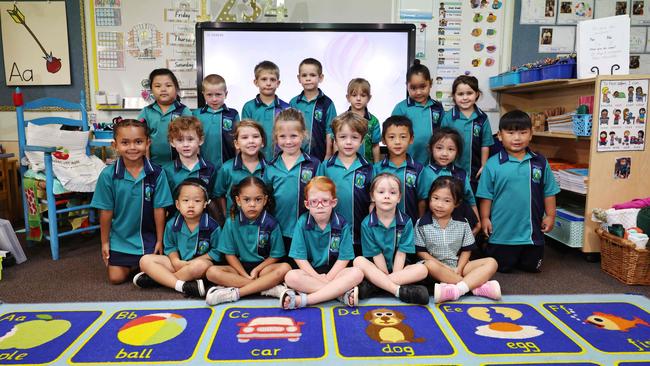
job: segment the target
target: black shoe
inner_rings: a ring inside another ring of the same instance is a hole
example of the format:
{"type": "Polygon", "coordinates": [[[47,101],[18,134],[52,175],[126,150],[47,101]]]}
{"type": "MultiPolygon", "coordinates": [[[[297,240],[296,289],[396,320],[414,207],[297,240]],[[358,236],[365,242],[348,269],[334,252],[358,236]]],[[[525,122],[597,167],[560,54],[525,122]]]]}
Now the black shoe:
{"type": "Polygon", "coordinates": [[[359,299],[366,299],[374,296],[380,292],[380,289],[376,286],[370,282],[365,279],[358,285],[358,293],[359,299]]]}
{"type": "Polygon", "coordinates": [[[206,293],[203,281],[200,279],[193,281],[187,281],[183,284],[182,291],[187,297],[191,297],[204,298],[206,293]]]}
{"type": "Polygon", "coordinates": [[[425,286],[417,285],[404,285],[399,287],[399,299],[404,302],[414,304],[427,305],[429,302],[429,295],[427,290],[425,286]]]}
{"type": "Polygon", "coordinates": [[[157,282],[144,272],[140,272],[133,277],[133,283],[136,287],[143,288],[152,288],[161,286],[157,283],[157,282]]]}

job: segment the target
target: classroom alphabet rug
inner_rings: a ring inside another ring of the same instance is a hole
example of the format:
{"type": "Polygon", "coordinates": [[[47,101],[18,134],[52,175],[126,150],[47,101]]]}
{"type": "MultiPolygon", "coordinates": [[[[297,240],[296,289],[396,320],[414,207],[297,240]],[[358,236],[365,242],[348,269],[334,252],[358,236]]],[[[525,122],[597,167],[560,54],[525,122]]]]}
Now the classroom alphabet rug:
{"type": "Polygon", "coordinates": [[[457,302],[420,306],[403,304],[393,298],[384,297],[361,301],[360,306],[352,308],[333,302],[291,311],[278,309],[278,300],[258,297],[212,307],[197,300],[153,302],[15,304],[0,304],[0,364],[14,365],[177,364],[189,365],[228,364],[263,361],[269,364],[298,365],[401,365],[405,364],[434,365],[626,365],[634,366],[650,365],[650,299],[643,296],[618,294],[602,295],[506,296],[499,302],[468,296],[457,302]]]}

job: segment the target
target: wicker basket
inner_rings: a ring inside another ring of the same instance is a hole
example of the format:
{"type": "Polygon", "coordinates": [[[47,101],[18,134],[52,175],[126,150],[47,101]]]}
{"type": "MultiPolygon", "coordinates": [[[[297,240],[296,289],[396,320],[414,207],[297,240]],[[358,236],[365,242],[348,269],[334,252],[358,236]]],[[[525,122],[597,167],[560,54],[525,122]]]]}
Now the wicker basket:
{"type": "Polygon", "coordinates": [[[630,285],[650,285],[650,251],[646,249],[637,249],[631,241],[615,236],[600,228],[595,231],[601,238],[601,266],[602,270],[624,283],[630,285]]]}

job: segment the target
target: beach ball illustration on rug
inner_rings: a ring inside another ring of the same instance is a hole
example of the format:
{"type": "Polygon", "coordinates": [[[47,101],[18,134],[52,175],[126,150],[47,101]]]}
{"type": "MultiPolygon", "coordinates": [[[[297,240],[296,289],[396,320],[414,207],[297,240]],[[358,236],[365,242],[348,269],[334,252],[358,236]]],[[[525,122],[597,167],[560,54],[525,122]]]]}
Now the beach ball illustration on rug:
{"type": "Polygon", "coordinates": [[[535,326],[519,324],[519,321],[523,316],[522,312],[514,308],[494,306],[488,307],[477,307],[468,308],[467,314],[474,319],[488,323],[488,324],[476,327],[475,334],[486,337],[504,339],[527,339],[536,337],[545,333],[535,326]]]}
{"type": "Polygon", "coordinates": [[[187,327],[187,321],[183,316],[172,313],[155,313],[136,318],[123,325],[119,330],[117,336],[119,341],[126,344],[134,346],[148,346],[163,343],[176,337],[182,333],[187,327]]]}
{"type": "Polygon", "coordinates": [[[51,315],[45,314],[40,314],[36,316],[37,320],[33,320],[22,322],[14,326],[5,334],[0,337],[0,349],[9,349],[13,348],[20,349],[31,349],[42,345],[59,337],[68,331],[72,325],[69,320],[59,319],[54,319],[51,315]]]}

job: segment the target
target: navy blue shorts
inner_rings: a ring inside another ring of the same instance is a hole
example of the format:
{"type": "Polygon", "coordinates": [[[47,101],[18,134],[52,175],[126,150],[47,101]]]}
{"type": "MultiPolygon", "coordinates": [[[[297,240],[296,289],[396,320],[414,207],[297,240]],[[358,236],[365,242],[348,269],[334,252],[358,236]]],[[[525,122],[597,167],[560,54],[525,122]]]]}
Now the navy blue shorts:
{"type": "Polygon", "coordinates": [[[263,262],[261,261],[257,261],[259,262],[241,262],[242,265],[247,274],[250,274],[252,270],[260,264],[263,262]]]}
{"type": "Polygon", "coordinates": [[[498,264],[498,271],[505,273],[511,272],[515,269],[519,269],[528,272],[540,272],[544,253],[544,245],[535,245],[531,244],[525,245],[509,245],[488,243],[485,252],[486,256],[494,258],[498,264]]]}
{"type": "Polygon", "coordinates": [[[136,255],[130,254],[109,250],[109,259],[108,261],[109,265],[133,268],[134,267],[139,267],[139,261],[142,255],[136,255]]]}

